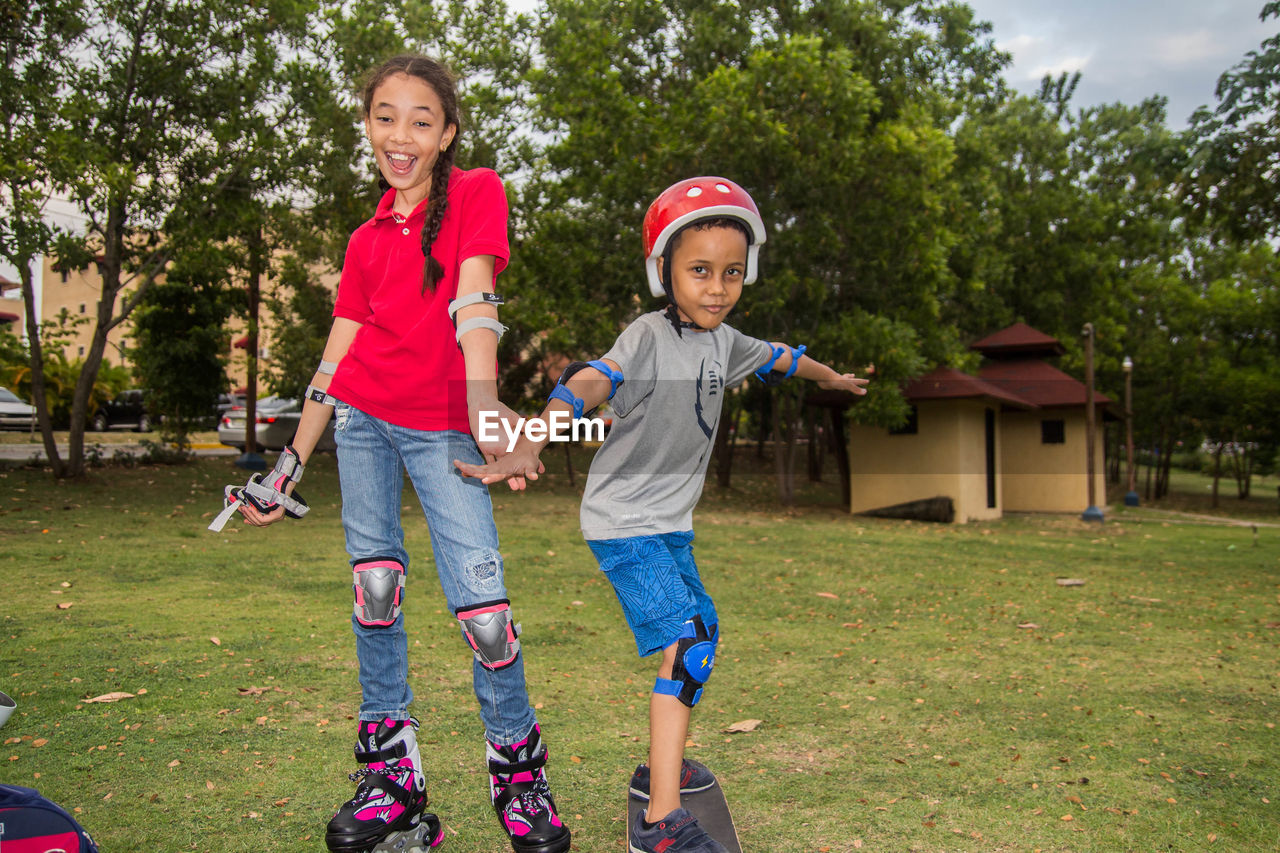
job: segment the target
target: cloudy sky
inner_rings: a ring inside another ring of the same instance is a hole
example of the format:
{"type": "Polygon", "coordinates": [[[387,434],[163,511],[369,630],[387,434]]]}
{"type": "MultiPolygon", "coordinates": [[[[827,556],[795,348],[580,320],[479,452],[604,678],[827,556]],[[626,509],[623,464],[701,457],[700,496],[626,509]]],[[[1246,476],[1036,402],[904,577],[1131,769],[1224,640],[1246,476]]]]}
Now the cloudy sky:
{"type": "Polygon", "coordinates": [[[1168,97],[1168,126],[1181,129],[1198,106],[1215,104],[1214,89],[1219,75],[1280,30],[1280,22],[1273,18],[1264,25],[1258,17],[1265,0],[977,0],[967,0],[980,19],[992,22],[997,46],[1013,55],[1014,65],[1006,71],[1006,79],[1020,91],[1035,92],[1043,75],[1078,70],[1083,74],[1073,103],[1078,107],[1117,101],[1132,104],[1156,93],[1168,97]]]}

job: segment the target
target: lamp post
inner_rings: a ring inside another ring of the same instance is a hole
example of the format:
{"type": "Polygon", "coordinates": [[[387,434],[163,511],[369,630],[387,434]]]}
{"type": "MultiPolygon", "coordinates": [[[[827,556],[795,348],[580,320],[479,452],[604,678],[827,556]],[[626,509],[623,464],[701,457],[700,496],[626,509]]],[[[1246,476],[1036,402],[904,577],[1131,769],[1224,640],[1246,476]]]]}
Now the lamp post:
{"type": "Polygon", "coordinates": [[[1125,410],[1126,432],[1127,484],[1127,491],[1124,498],[1124,505],[1128,507],[1139,507],[1139,497],[1135,489],[1135,466],[1132,415],[1132,383],[1133,361],[1127,354],[1123,359],[1122,366],[1125,376],[1125,410]]]}
{"type": "Polygon", "coordinates": [[[1082,514],[1082,520],[1100,522],[1104,520],[1103,512],[1096,504],[1095,463],[1095,416],[1094,393],[1094,327],[1092,323],[1086,323],[1082,331],[1085,338],[1086,406],[1086,461],[1088,506],[1082,514]]]}

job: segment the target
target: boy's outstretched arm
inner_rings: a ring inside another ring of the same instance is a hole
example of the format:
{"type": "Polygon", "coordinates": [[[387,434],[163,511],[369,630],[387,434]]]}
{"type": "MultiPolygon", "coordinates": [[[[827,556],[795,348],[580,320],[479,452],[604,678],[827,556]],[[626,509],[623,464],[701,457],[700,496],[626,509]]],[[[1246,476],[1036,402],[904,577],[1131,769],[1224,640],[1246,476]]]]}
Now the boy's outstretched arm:
{"type": "MultiPolygon", "coordinates": [[[[523,479],[536,480],[543,469],[539,458],[542,451],[552,439],[552,426],[571,424],[574,414],[574,406],[565,400],[556,397],[550,399],[539,417],[522,422],[518,436],[507,434],[512,446],[505,455],[484,465],[474,465],[455,460],[454,465],[465,476],[481,479],[485,485],[507,479],[512,490],[523,490],[523,479]],[[533,420],[541,421],[531,428],[533,420]]],[[[572,375],[564,385],[571,395],[582,402],[581,412],[590,412],[609,399],[614,389],[613,382],[609,376],[595,367],[588,365],[572,375]]],[[[602,360],[612,371],[619,372],[619,366],[610,360],[602,360]]]]}
{"type": "MultiPolygon", "coordinates": [[[[783,350],[773,364],[771,371],[814,381],[823,389],[848,391],[857,395],[865,395],[869,378],[859,378],[853,373],[842,374],[825,364],[803,354],[799,355],[798,364],[792,369],[793,358],[796,350],[784,343],[772,342],[772,346],[783,350]]],[[[874,365],[868,365],[864,372],[874,373],[874,365]]]]}

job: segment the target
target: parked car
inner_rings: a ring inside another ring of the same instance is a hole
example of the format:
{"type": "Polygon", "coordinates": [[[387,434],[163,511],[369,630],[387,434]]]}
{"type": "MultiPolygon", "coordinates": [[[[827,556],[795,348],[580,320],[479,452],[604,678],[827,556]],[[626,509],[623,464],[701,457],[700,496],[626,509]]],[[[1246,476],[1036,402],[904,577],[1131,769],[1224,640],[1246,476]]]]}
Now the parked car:
{"type": "Polygon", "coordinates": [[[34,428],[36,421],[36,409],[7,388],[0,387],[0,427],[30,430],[34,428]]]}
{"type": "Polygon", "coordinates": [[[129,389],[118,393],[116,397],[100,406],[90,421],[91,428],[95,431],[104,431],[115,428],[126,428],[141,432],[150,431],[154,422],[148,409],[147,392],[141,389],[129,389]]]}
{"type": "MultiPolygon", "coordinates": [[[[255,437],[258,450],[280,450],[290,442],[295,434],[301,413],[301,402],[295,399],[270,396],[257,400],[255,437]]],[[[219,442],[242,450],[245,446],[247,409],[242,405],[236,405],[227,411],[220,420],[217,429],[219,442]]],[[[336,446],[333,433],[334,421],[332,416],[316,446],[317,450],[334,450],[336,446]]]]}
{"type": "Polygon", "coordinates": [[[218,396],[216,407],[216,412],[219,419],[235,406],[243,406],[246,400],[246,395],[239,393],[223,393],[218,396]]]}

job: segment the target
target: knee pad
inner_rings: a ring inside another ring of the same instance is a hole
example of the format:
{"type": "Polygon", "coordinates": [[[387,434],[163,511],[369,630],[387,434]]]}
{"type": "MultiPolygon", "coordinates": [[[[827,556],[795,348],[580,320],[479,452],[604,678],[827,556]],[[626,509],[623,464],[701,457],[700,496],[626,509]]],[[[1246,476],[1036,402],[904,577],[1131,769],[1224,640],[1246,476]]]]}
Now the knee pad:
{"type": "Polygon", "coordinates": [[[487,669],[496,671],[514,663],[518,657],[520,646],[519,640],[520,626],[512,622],[509,600],[503,599],[460,608],[456,612],[465,640],[472,649],[478,662],[487,669]]]}
{"type": "Polygon", "coordinates": [[[695,616],[685,622],[677,641],[676,656],[671,679],[657,678],[654,689],[655,693],[674,696],[681,702],[691,708],[699,702],[703,691],[703,686],[710,676],[714,665],[715,655],[719,637],[717,624],[705,626],[700,616],[695,616]]]}
{"type": "Polygon", "coordinates": [[[354,615],[357,621],[365,627],[374,628],[388,627],[393,624],[400,613],[406,574],[405,566],[390,558],[378,557],[359,560],[353,564],[354,615]]]}

